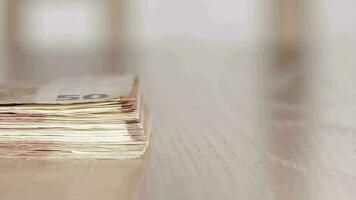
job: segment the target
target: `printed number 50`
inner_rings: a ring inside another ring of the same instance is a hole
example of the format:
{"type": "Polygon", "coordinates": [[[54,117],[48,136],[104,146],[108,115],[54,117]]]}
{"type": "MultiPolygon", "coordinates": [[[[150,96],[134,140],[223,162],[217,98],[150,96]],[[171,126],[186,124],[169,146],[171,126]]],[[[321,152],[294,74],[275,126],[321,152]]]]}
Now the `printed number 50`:
{"type": "Polygon", "coordinates": [[[79,95],[58,95],[57,97],[57,101],[70,101],[83,99],[86,100],[92,100],[106,98],[109,96],[105,94],[89,94],[91,95],[86,95],[82,97],[79,95]]]}

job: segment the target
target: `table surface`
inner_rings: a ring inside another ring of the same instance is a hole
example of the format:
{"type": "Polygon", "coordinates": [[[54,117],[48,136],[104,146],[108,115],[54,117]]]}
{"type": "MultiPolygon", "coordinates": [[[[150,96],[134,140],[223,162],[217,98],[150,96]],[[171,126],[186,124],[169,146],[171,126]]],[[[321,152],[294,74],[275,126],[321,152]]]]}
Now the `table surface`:
{"type": "MultiPolygon", "coordinates": [[[[326,199],[352,199],[356,194],[356,141],[353,111],[356,107],[353,100],[356,96],[352,89],[354,79],[352,75],[354,71],[350,63],[334,69],[330,64],[320,67],[307,68],[312,61],[288,63],[286,67],[273,67],[274,62],[268,52],[262,52],[237,49],[234,45],[222,45],[175,41],[171,41],[137,52],[137,59],[132,63],[138,66],[142,89],[153,118],[153,127],[150,150],[143,159],[131,161],[78,160],[0,160],[0,200],[59,199],[63,200],[116,199],[249,199],[307,200],[326,199]]],[[[337,62],[344,58],[340,53],[329,59],[337,62]]],[[[37,68],[25,70],[36,72],[37,68]]],[[[55,76],[52,71],[46,73],[55,76]]]]}

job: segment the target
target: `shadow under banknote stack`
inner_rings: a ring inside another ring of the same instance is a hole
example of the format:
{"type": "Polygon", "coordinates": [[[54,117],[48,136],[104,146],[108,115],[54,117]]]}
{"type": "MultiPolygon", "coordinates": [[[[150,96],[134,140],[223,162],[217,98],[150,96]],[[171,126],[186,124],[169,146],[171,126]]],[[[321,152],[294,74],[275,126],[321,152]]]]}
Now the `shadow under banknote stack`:
{"type": "Polygon", "coordinates": [[[18,157],[73,158],[123,159],[133,159],[141,157],[147,149],[149,138],[149,123],[147,110],[143,103],[139,92],[137,80],[133,75],[105,75],[101,76],[68,77],[48,82],[36,83],[19,83],[0,86],[0,157],[18,157]]]}

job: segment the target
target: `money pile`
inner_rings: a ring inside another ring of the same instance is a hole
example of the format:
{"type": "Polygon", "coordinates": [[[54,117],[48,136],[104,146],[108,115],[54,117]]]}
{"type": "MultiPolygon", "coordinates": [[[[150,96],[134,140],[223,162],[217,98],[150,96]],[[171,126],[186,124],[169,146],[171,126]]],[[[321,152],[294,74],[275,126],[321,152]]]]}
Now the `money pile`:
{"type": "Polygon", "coordinates": [[[36,83],[19,83],[0,86],[0,157],[17,157],[78,158],[121,159],[135,159],[143,155],[148,145],[149,139],[149,123],[147,115],[147,110],[142,102],[135,76],[131,75],[105,75],[101,76],[69,77],[48,82],[36,83]]]}

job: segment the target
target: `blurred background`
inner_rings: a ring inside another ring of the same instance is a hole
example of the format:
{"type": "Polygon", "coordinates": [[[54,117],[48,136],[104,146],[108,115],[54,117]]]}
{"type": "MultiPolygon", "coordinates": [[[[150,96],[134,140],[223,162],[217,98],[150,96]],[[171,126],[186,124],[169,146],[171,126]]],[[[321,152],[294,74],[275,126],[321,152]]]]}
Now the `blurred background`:
{"type": "Polygon", "coordinates": [[[356,16],[356,1],[349,0],[143,0],[0,0],[0,81],[52,79],[61,76],[134,71],[140,75],[142,87],[155,119],[156,134],[150,166],[152,188],[155,199],[166,199],[179,188],[183,188],[176,199],[192,199],[202,197],[230,199],[318,199],[352,199],[356,194],[353,187],[356,183],[355,128],[356,95],[354,91],[355,79],[356,26],[354,20],[356,16]]]}
{"type": "Polygon", "coordinates": [[[270,48],[274,23],[274,16],[270,15],[274,7],[275,2],[255,1],[239,1],[225,0],[220,2],[210,1],[183,1],[107,0],[76,0],[72,1],[60,0],[51,1],[41,0],[15,0],[11,1],[1,0],[1,33],[2,55],[6,57],[2,69],[6,69],[8,75],[35,77],[48,76],[52,70],[56,70],[58,75],[67,73],[76,74],[95,72],[106,72],[116,68],[130,67],[120,64],[125,60],[129,60],[129,54],[138,55],[139,51],[151,48],[164,48],[181,50],[183,56],[185,48],[190,49],[189,44],[198,51],[213,49],[217,46],[227,51],[242,51],[237,55],[248,52],[252,53],[270,48]]]}

